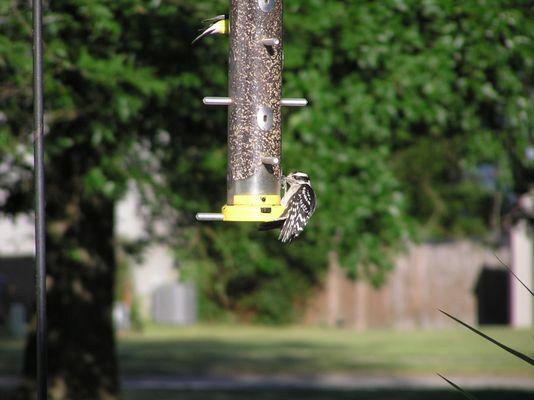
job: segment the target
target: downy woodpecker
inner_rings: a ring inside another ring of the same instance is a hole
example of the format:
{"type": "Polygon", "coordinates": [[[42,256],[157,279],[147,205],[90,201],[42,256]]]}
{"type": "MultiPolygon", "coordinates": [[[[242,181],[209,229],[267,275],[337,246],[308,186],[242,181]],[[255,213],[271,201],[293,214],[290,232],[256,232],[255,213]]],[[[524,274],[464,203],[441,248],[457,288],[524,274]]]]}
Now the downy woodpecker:
{"type": "Polygon", "coordinates": [[[283,179],[284,186],[289,185],[289,189],[286,190],[281,202],[282,205],[286,207],[284,211],[278,220],[261,224],[259,230],[264,231],[281,227],[279,238],[281,242],[286,243],[290,242],[301,234],[310,218],[316,209],[316,197],[309,178],[307,174],[300,172],[296,172],[290,174],[283,179]]]}

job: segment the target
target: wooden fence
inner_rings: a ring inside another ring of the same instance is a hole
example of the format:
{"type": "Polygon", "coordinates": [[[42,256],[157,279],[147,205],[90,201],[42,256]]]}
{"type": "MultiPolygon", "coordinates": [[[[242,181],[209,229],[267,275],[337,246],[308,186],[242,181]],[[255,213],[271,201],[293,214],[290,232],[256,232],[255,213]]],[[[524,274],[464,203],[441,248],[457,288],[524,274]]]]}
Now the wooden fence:
{"type": "Polygon", "coordinates": [[[305,324],[336,326],[340,326],[362,330],[380,328],[412,329],[417,327],[426,328],[438,328],[453,325],[451,321],[442,316],[437,309],[442,309],[469,323],[509,323],[509,280],[508,275],[495,256],[496,253],[505,263],[510,260],[508,248],[493,250],[471,241],[456,241],[443,243],[427,243],[419,245],[411,245],[406,253],[398,257],[395,263],[395,268],[381,288],[375,289],[368,283],[361,281],[353,281],[347,278],[333,256],[324,284],[312,298],[304,311],[303,317],[305,324]]]}

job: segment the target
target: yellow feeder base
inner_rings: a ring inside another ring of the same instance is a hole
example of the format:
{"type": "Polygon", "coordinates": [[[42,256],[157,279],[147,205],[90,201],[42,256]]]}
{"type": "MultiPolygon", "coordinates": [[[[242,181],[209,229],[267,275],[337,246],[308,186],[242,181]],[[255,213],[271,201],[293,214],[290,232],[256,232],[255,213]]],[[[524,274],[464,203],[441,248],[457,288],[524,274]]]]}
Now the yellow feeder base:
{"type": "Polygon", "coordinates": [[[236,195],[234,198],[234,205],[225,205],[222,209],[223,221],[228,222],[267,222],[276,220],[281,216],[285,208],[281,204],[281,198],[277,195],[236,195]]]}

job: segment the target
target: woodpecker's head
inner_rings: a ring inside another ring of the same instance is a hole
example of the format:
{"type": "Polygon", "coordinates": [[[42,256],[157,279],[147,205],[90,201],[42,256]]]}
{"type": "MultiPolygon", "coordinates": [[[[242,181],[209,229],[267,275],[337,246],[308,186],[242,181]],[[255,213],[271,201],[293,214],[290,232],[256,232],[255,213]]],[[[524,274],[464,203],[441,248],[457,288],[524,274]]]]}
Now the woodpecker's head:
{"type": "Polygon", "coordinates": [[[286,176],[285,181],[287,184],[292,185],[299,185],[306,184],[311,185],[310,180],[307,174],[300,172],[294,172],[286,176]]]}

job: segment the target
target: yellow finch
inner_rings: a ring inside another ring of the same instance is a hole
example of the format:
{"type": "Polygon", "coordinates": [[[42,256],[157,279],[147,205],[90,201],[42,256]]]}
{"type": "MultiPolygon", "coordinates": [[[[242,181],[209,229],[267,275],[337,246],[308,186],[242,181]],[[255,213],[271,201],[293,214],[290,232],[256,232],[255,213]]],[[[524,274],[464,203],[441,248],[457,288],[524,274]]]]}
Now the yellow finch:
{"type": "Polygon", "coordinates": [[[230,29],[229,20],[227,15],[220,15],[213,18],[208,19],[204,21],[212,24],[197,37],[193,40],[192,44],[196,43],[199,40],[206,36],[211,35],[224,35],[229,33],[230,29]]]}

